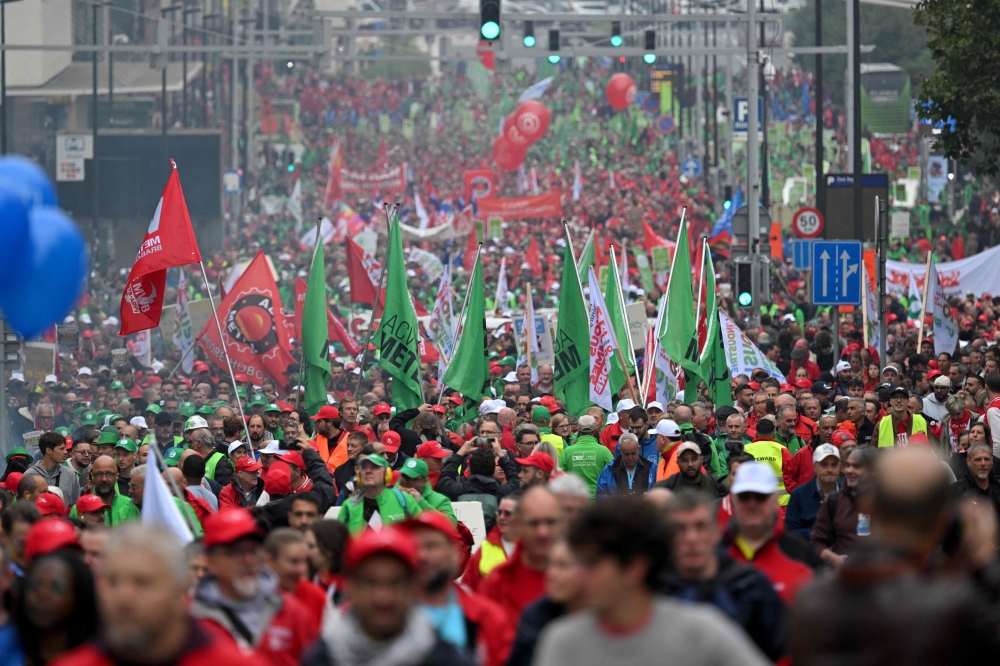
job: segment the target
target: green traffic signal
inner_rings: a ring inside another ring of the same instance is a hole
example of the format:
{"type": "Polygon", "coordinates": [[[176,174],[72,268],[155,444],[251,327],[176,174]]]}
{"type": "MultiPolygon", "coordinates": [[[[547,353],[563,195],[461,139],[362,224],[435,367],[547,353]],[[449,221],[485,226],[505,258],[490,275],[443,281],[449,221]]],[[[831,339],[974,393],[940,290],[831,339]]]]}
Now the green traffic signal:
{"type": "Polygon", "coordinates": [[[530,48],[535,46],[536,42],[534,35],[526,35],[523,40],[524,46],[530,48]]]}
{"type": "Polygon", "coordinates": [[[738,301],[741,306],[747,307],[752,304],[752,295],[748,292],[741,292],[738,297],[738,301]]]}
{"type": "Polygon", "coordinates": [[[481,33],[484,38],[488,40],[494,40],[500,35],[500,27],[498,23],[493,21],[487,21],[482,24],[481,29],[481,33]]]}
{"type": "Polygon", "coordinates": [[[652,64],[656,62],[657,56],[653,53],[646,53],[643,57],[644,62],[647,64],[652,64]]]}
{"type": "Polygon", "coordinates": [[[560,62],[561,58],[558,54],[553,54],[548,56],[548,61],[552,64],[557,64],[560,62]]]}
{"type": "Polygon", "coordinates": [[[619,35],[613,35],[610,40],[611,45],[614,47],[619,47],[622,45],[623,41],[622,37],[619,35]]]}

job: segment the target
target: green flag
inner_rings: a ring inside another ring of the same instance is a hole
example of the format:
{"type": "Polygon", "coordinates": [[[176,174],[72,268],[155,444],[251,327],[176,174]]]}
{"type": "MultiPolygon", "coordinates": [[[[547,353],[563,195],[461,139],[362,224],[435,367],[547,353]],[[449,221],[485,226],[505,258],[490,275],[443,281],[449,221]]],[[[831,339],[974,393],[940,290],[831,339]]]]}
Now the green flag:
{"type": "MultiPolygon", "coordinates": [[[[307,413],[314,414],[323,406],[328,404],[327,393],[327,385],[331,377],[329,358],[329,343],[323,243],[319,241],[316,247],[309,275],[302,311],[302,359],[304,366],[305,391],[304,404],[307,413]]],[[[317,227],[317,241],[320,234],[317,227]]]]}
{"type": "Polygon", "coordinates": [[[419,336],[417,319],[408,290],[405,263],[397,213],[393,219],[389,232],[385,282],[385,304],[378,328],[372,338],[372,342],[380,352],[379,365],[393,377],[392,388],[392,403],[399,411],[418,407],[424,403],[420,381],[421,363],[418,350],[419,336]]]}
{"type": "Polygon", "coordinates": [[[732,390],[730,384],[730,377],[724,343],[722,339],[719,318],[714,269],[707,240],[703,240],[702,255],[704,259],[705,282],[706,286],[706,341],[699,358],[701,369],[700,375],[706,382],[709,396],[715,407],[732,404],[732,390]]]}
{"type": "Polygon", "coordinates": [[[593,266],[596,272],[600,269],[595,264],[596,259],[595,246],[595,232],[591,231],[589,236],[581,253],[577,267],[578,271],[578,277],[581,284],[587,277],[587,271],[593,266]]]}
{"type": "Polygon", "coordinates": [[[558,318],[555,339],[553,343],[555,359],[554,368],[554,381],[555,393],[566,405],[569,415],[580,415],[591,405],[588,376],[589,372],[589,355],[590,349],[588,309],[584,299],[570,240],[568,237],[564,253],[558,309],[558,318]]]}
{"type": "Polygon", "coordinates": [[[618,343],[621,354],[624,358],[626,366],[623,370],[621,359],[616,357],[611,364],[611,371],[609,375],[612,393],[617,393],[621,396],[630,395],[624,388],[629,384],[629,378],[635,374],[634,352],[632,347],[627,320],[615,253],[612,246],[608,270],[608,274],[604,296],[615,337],[618,343]]]}
{"type": "MultiPolygon", "coordinates": [[[[660,328],[660,342],[665,353],[669,358],[690,373],[697,375],[701,370],[699,362],[699,350],[691,276],[691,260],[688,239],[688,229],[685,209],[683,213],[666,292],[667,302],[660,328]]],[[[685,397],[689,393],[685,389],[685,397]]]]}
{"type": "Polygon", "coordinates": [[[490,389],[490,378],[485,317],[485,301],[481,262],[478,254],[471,278],[465,322],[459,340],[443,378],[444,384],[458,391],[468,398],[477,401],[486,396],[492,396],[490,389]]]}

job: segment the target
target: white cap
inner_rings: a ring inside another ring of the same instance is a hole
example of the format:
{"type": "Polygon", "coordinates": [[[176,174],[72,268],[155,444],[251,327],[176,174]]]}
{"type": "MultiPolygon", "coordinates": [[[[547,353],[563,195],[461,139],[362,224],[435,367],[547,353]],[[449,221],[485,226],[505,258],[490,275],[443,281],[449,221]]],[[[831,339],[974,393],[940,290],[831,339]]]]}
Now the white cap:
{"type": "Polygon", "coordinates": [[[11,375],[10,379],[19,381],[23,383],[25,382],[25,379],[23,374],[19,372],[12,372],[11,375]]]}
{"type": "Polygon", "coordinates": [[[185,423],[184,431],[188,431],[209,427],[207,422],[201,415],[192,415],[185,423]]]}
{"type": "Polygon", "coordinates": [[[503,381],[506,383],[519,383],[515,372],[511,371],[505,376],[503,381]]]}
{"type": "Polygon", "coordinates": [[[88,313],[84,313],[80,315],[79,320],[82,323],[87,324],[91,324],[92,320],[89,314],[88,313]]]}
{"type": "Polygon", "coordinates": [[[607,417],[604,424],[608,425],[618,423],[619,419],[617,412],[612,412],[607,415],[607,417]]]}
{"type": "Polygon", "coordinates": [[[851,364],[847,361],[841,361],[837,363],[835,369],[835,373],[839,373],[843,371],[851,371],[851,364]]]}
{"type": "Polygon", "coordinates": [[[937,387],[941,387],[952,388],[952,383],[949,377],[945,375],[940,375],[933,380],[933,386],[937,387]]]}
{"type": "Polygon", "coordinates": [[[828,457],[832,456],[838,459],[841,459],[839,449],[831,444],[822,444],[816,448],[813,454],[813,461],[814,463],[822,461],[828,457]]]}
{"type": "Polygon", "coordinates": [[[228,453],[231,454],[237,449],[241,447],[245,447],[247,446],[245,442],[238,440],[229,444],[228,449],[228,453]]]}
{"type": "Polygon", "coordinates": [[[655,434],[673,438],[677,438],[682,435],[676,422],[670,419],[662,419],[657,422],[655,430],[655,434]]]}
{"type": "Polygon", "coordinates": [[[110,316],[103,320],[102,325],[113,326],[118,326],[120,322],[115,316],[110,316]]]}
{"type": "Polygon", "coordinates": [[[64,324],[71,324],[75,322],[75,318],[71,315],[67,315],[64,319],[64,324]]]}
{"type": "Polygon", "coordinates": [[[47,384],[51,383],[53,384],[58,383],[58,379],[55,374],[49,374],[45,376],[43,383],[47,384]]]}
{"type": "Polygon", "coordinates": [[[679,444],[677,448],[676,453],[678,459],[682,453],[689,450],[696,452],[700,457],[702,454],[701,450],[697,443],[688,441],[684,441],[679,444]]]}
{"type": "Polygon", "coordinates": [[[165,367],[163,363],[159,361],[155,361],[151,364],[151,368],[155,374],[161,371],[165,367]]]}
{"type": "Polygon", "coordinates": [[[651,409],[658,409],[663,413],[664,409],[662,405],[659,401],[652,401],[647,403],[646,407],[647,411],[651,409]]]}
{"type": "Polygon", "coordinates": [[[540,404],[541,400],[541,398],[539,397],[535,397],[531,399],[530,403],[536,403],[540,404]]]}
{"type": "Polygon", "coordinates": [[[480,416],[495,414],[499,413],[502,407],[506,404],[504,401],[486,400],[480,405],[479,410],[480,416]],[[504,404],[497,404],[502,403],[504,404]]]}
{"type": "Polygon", "coordinates": [[[267,442],[265,447],[259,450],[259,453],[263,455],[275,455],[281,453],[280,444],[278,440],[271,440],[267,442]]]}
{"type": "Polygon", "coordinates": [[[143,416],[134,416],[130,421],[130,425],[137,427],[137,428],[148,429],[147,422],[143,416]]]}
{"type": "Polygon", "coordinates": [[[796,321],[794,315],[790,313],[784,315],[781,319],[781,321],[788,321],[792,322],[796,321]]]}
{"type": "Polygon", "coordinates": [[[888,371],[890,371],[894,372],[898,375],[899,374],[899,370],[893,365],[891,364],[887,364],[889,365],[886,365],[882,372],[883,374],[888,371]]]}
{"type": "Polygon", "coordinates": [[[92,370],[88,367],[85,366],[78,369],[78,375],[85,375],[92,376],[92,370]]]}
{"type": "Polygon", "coordinates": [[[764,463],[755,461],[741,464],[736,471],[735,479],[731,488],[731,494],[736,495],[746,492],[751,492],[769,495],[774,494],[777,490],[777,479],[771,467],[764,463]]]}
{"type": "Polygon", "coordinates": [[[635,407],[635,403],[629,399],[623,399],[619,401],[617,407],[615,411],[621,413],[619,412],[629,411],[635,407]]]}

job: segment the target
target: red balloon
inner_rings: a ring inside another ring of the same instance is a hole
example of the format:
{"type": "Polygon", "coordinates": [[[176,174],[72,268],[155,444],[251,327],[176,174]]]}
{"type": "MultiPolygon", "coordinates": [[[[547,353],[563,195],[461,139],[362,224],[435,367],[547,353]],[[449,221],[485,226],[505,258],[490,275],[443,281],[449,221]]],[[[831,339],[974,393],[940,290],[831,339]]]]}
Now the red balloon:
{"type": "Polygon", "coordinates": [[[526,148],[513,145],[505,136],[498,136],[494,141],[492,151],[492,157],[495,163],[503,170],[510,171],[517,169],[519,165],[523,162],[526,156],[526,148]]]}
{"type": "Polygon", "coordinates": [[[606,87],[605,93],[608,100],[612,107],[618,110],[623,110],[635,102],[637,92],[637,88],[633,79],[628,75],[624,73],[618,73],[611,77],[606,87]]]}
{"type": "Polygon", "coordinates": [[[503,136],[514,146],[526,148],[533,142],[518,129],[516,120],[513,114],[506,118],[503,128],[503,136]]]}
{"type": "Polygon", "coordinates": [[[513,114],[518,128],[523,135],[532,143],[542,136],[547,131],[551,118],[551,113],[545,106],[534,100],[530,100],[521,104],[513,114]]]}

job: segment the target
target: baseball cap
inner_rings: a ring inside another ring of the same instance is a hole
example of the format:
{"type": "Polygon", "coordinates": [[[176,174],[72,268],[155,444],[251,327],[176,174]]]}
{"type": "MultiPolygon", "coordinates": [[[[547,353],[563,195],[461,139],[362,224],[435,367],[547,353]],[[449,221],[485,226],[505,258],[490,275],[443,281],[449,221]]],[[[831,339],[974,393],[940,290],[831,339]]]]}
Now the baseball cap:
{"type": "Polygon", "coordinates": [[[6,456],[6,462],[8,463],[14,458],[19,457],[23,457],[31,459],[31,456],[25,447],[17,446],[12,449],[6,456]]]}
{"type": "Polygon", "coordinates": [[[831,436],[831,441],[834,446],[839,447],[845,443],[851,441],[856,441],[855,437],[849,432],[845,430],[835,430],[831,436]]]}
{"type": "Polygon", "coordinates": [[[676,451],[676,455],[678,458],[684,452],[689,450],[694,452],[700,456],[702,455],[701,449],[695,442],[687,441],[682,441],[678,446],[676,451]]]}
{"type": "Polygon", "coordinates": [[[940,375],[934,379],[933,385],[936,387],[945,387],[950,389],[952,387],[952,383],[948,376],[940,375]]]}
{"type": "Polygon", "coordinates": [[[546,473],[551,473],[555,466],[554,460],[548,455],[539,451],[531,453],[527,458],[515,458],[516,462],[524,466],[535,467],[546,473]]]}
{"type": "Polygon", "coordinates": [[[239,440],[237,440],[229,444],[227,451],[227,453],[231,455],[235,450],[241,447],[246,447],[246,443],[239,440]]]}
{"type": "Polygon", "coordinates": [[[322,406],[317,413],[309,418],[312,420],[318,420],[339,419],[341,416],[338,409],[329,405],[322,406]]]}
{"type": "Polygon", "coordinates": [[[630,399],[623,399],[619,401],[615,411],[619,413],[633,409],[637,405],[630,399]]]}
{"type": "Polygon", "coordinates": [[[899,370],[894,366],[896,365],[888,364],[883,368],[882,373],[883,375],[887,372],[891,371],[896,373],[897,375],[899,374],[899,370]]]}
{"type": "Polygon", "coordinates": [[[185,423],[184,430],[187,431],[209,427],[207,421],[202,416],[192,415],[185,423]]]}
{"type": "Polygon", "coordinates": [[[815,448],[813,455],[813,463],[819,462],[831,456],[835,457],[839,460],[841,458],[839,450],[837,447],[831,444],[822,444],[815,448]]]}
{"type": "Polygon", "coordinates": [[[457,394],[453,394],[446,399],[454,405],[463,406],[464,402],[461,396],[457,394]]]}
{"type": "Polygon", "coordinates": [[[443,534],[454,542],[459,542],[459,535],[454,523],[445,515],[437,511],[429,510],[420,513],[401,524],[401,527],[408,530],[413,530],[421,528],[430,528],[443,534]]]}
{"type": "Polygon", "coordinates": [[[180,462],[181,454],[183,453],[183,449],[179,447],[169,447],[164,454],[164,461],[167,466],[172,467],[176,467],[180,462]]]}
{"type": "Polygon", "coordinates": [[[54,429],[54,432],[58,433],[64,436],[70,436],[70,429],[64,426],[61,426],[54,429]]]}
{"type": "Polygon", "coordinates": [[[374,416],[385,415],[391,415],[391,407],[384,403],[379,403],[374,405],[372,413],[374,416]]]}
{"type": "Polygon", "coordinates": [[[803,378],[798,380],[794,383],[794,387],[806,390],[810,390],[812,386],[812,382],[807,378],[803,378]]]}
{"type": "Polygon", "coordinates": [[[587,413],[579,417],[577,426],[579,431],[582,433],[593,433],[597,427],[597,423],[595,418],[587,413]]]}
{"type": "Polygon", "coordinates": [[[162,408],[158,405],[154,403],[147,406],[144,412],[147,413],[152,413],[158,415],[162,413],[162,408]]]}
{"type": "Polygon", "coordinates": [[[346,571],[350,573],[362,564],[365,560],[374,555],[385,554],[396,556],[413,572],[417,567],[417,553],[419,549],[417,542],[409,532],[397,526],[389,526],[378,531],[372,530],[366,530],[349,541],[344,558],[344,566],[346,571]]]}
{"type": "Polygon", "coordinates": [[[235,468],[236,472],[254,472],[262,469],[262,465],[249,456],[247,456],[240,459],[237,463],[235,468]]]}
{"type": "Polygon", "coordinates": [[[439,415],[444,415],[446,412],[445,408],[441,405],[436,404],[431,407],[432,412],[439,415]]]}
{"type": "Polygon", "coordinates": [[[826,383],[821,381],[815,381],[811,386],[811,391],[814,393],[826,393],[831,391],[833,387],[826,383]]]}
{"type": "Polygon", "coordinates": [[[665,411],[662,405],[659,401],[652,401],[646,404],[646,408],[647,412],[653,409],[657,409],[661,412],[665,411]]]}
{"type": "Polygon", "coordinates": [[[130,421],[130,425],[143,429],[148,429],[147,422],[143,416],[134,416],[130,421]]]}
{"type": "Polygon", "coordinates": [[[281,408],[275,403],[270,403],[266,405],[264,412],[274,412],[281,413],[281,408]]]}
{"type": "Polygon", "coordinates": [[[548,408],[540,405],[532,409],[531,418],[532,421],[538,420],[542,420],[548,422],[551,418],[551,414],[548,408]]]}
{"type": "Polygon", "coordinates": [[[249,403],[251,406],[262,405],[267,405],[267,398],[263,394],[257,393],[250,398],[249,403]]]}
{"type": "Polygon", "coordinates": [[[178,408],[178,412],[185,417],[191,417],[195,415],[196,409],[194,403],[189,401],[185,401],[180,404],[178,408]]]}
{"type": "Polygon", "coordinates": [[[23,477],[23,473],[19,472],[10,472],[2,484],[4,488],[12,493],[16,493],[18,484],[23,477]]]}
{"type": "Polygon", "coordinates": [[[41,516],[47,516],[51,515],[60,516],[66,516],[68,511],[64,501],[59,497],[54,494],[48,492],[44,492],[37,497],[35,501],[36,508],[41,516]]]}
{"type": "Polygon", "coordinates": [[[432,458],[443,459],[449,457],[451,454],[441,446],[441,444],[436,441],[428,441],[421,444],[417,449],[414,456],[419,459],[426,458],[432,458]]]}
{"type": "Polygon", "coordinates": [[[114,447],[115,448],[121,448],[127,451],[134,453],[138,451],[138,447],[134,441],[128,438],[123,438],[118,440],[114,447]]]}
{"type": "Polygon", "coordinates": [[[247,392],[245,388],[243,386],[239,386],[236,390],[236,393],[239,398],[241,398],[245,399],[247,396],[247,392]]]}
{"type": "Polygon", "coordinates": [[[88,367],[85,366],[78,369],[78,376],[83,375],[92,376],[92,370],[88,367]]]}
{"type": "Polygon", "coordinates": [[[511,371],[506,374],[502,380],[506,383],[519,383],[515,372],[511,371]]]}
{"type": "Polygon", "coordinates": [[[83,550],[76,535],[76,529],[70,522],[62,518],[53,517],[37,521],[29,530],[25,539],[25,558],[30,561],[35,557],[53,552],[62,548],[70,547],[83,550]]]}
{"type": "Polygon", "coordinates": [[[851,371],[851,364],[847,361],[839,361],[835,367],[835,373],[839,373],[843,371],[851,371]]]}
{"type": "Polygon", "coordinates": [[[173,424],[173,417],[169,413],[165,412],[161,412],[156,414],[154,421],[154,425],[173,424]]]}
{"type": "Polygon", "coordinates": [[[420,478],[424,478],[428,476],[429,472],[427,465],[423,460],[416,458],[408,458],[400,470],[400,474],[413,479],[420,478]]]}
{"type": "Polygon", "coordinates": [[[731,493],[737,495],[746,492],[751,492],[769,495],[777,492],[777,480],[771,467],[764,463],[755,461],[741,464],[736,471],[735,479],[731,488],[731,493]]]}
{"type": "Polygon", "coordinates": [[[280,442],[277,440],[271,440],[266,443],[266,446],[259,450],[260,455],[278,455],[282,453],[282,451],[280,448],[280,442]]]}
{"type": "Polygon", "coordinates": [[[207,517],[203,522],[204,535],[203,544],[206,549],[219,545],[229,544],[243,537],[253,536],[261,540],[261,534],[253,517],[247,509],[240,508],[238,509],[224,509],[207,517]]]}
{"type": "Polygon", "coordinates": [[[676,422],[670,419],[662,419],[656,423],[655,434],[671,438],[679,438],[681,434],[679,427],[676,422]]]}
{"type": "Polygon", "coordinates": [[[494,414],[498,414],[504,405],[503,401],[490,400],[486,400],[479,405],[479,413],[481,416],[494,414]]]}
{"type": "Polygon", "coordinates": [[[284,496],[290,494],[291,490],[291,483],[290,470],[288,464],[273,464],[269,467],[265,480],[264,490],[272,497],[284,496]]]}
{"type": "Polygon", "coordinates": [[[209,366],[204,362],[199,360],[195,360],[192,365],[192,371],[196,374],[202,372],[209,371],[209,366]]]}
{"type": "Polygon", "coordinates": [[[386,451],[391,453],[395,453],[399,450],[401,443],[401,439],[398,433],[392,431],[388,431],[382,435],[381,441],[384,446],[386,451]]]}
{"type": "Polygon", "coordinates": [[[109,508],[109,505],[105,503],[100,497],[95,494],[87,494],[80,497],[76,504],[77,513],[81,515],[85,513],[89,513],[102,510],[109,508]]]}
{"type": "Polygon", "coordinates": [[[115,380],[110,383],[109,388],[112,390],[117,390],[124,389],[124,384],[119,380],[115,380]]]}
{"type": "Polygon", "coordinates": [[[380,467],[387,468],[390,466],[387,460],[379,454],[370,454],[368,455],[359,457],[358,461],[359,467],[361,462],[368,462],[380,467]]]}
{"type": "Polygon", "coordinates": [[[92,411],[86,411],[82,413],[81,421],[82,425],[87,426],[96,426],[98,421],[96,413],[92,411]]]}
{"type": "Polygon", "coordinates": [[[306,466],[303,458],[300,452],[296,451],[285,451],[278,455],[279,459],[301,470],[305,470],[306,466]]]}
{"type": "Polygon", "coordinates": [[[909,390],[905,386],[897,385],[891,389],[889,393],[890,397],[894,396],[901,393],[905,396],[909,397],[909,390]]]}
{"type": "Polygon", "coordinates": [[[195,414],[199,414],[205,416],[214,416],[215,413],[213,407],[206,405],[198,408],[195,412],[195,414]]]}
{"type": "Polygon", "coordinates": [[[101,433],[96,443],[98,445],[109,444],[116,445],[120,438],[120,436],[116,428],[112,427],[106,427],[101,433]]]}

